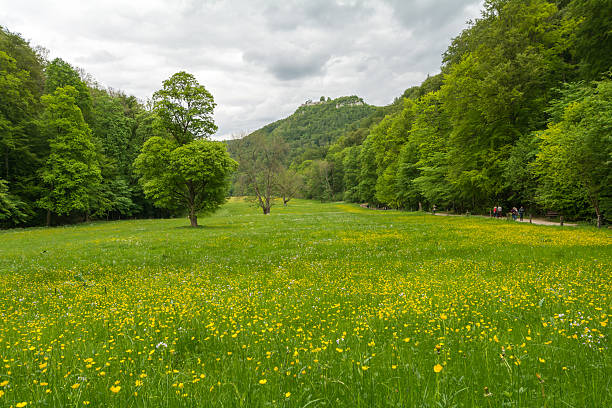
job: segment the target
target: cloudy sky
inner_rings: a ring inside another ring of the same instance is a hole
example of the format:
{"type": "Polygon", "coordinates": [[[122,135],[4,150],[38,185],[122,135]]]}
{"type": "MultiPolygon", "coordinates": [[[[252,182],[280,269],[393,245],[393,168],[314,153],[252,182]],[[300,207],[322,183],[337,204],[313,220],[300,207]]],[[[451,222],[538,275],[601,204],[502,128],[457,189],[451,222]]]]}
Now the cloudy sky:
{"type": "Polygon", "coordinates": [[[245,131],[251,131],[290,114],[305,100],[328,96],[360,95],[368,104],[387,105],[408,87],[419,84],[427,75],[438,73],[442,54],[450,42],[466,25],[468,20],[479,16],[482,0],[185,0],[64,0],[58,1],[0,0],[0,24],[50,51],[49,58],[60,57],[88,72],[102,85],[123,90],[142,99],[149,98],[164,80],[181,69],[191,73],[214,95],[217,106],[214,117],[219,127],[218,139],[245,131]]]}

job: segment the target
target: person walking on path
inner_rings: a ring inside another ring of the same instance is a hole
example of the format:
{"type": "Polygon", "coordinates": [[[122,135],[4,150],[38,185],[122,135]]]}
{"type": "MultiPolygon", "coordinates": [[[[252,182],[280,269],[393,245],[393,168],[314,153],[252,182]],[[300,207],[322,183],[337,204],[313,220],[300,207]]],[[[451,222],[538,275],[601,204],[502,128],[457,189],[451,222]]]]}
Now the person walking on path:
{"type": "Polygon", "coordinates": [[[511,211],[512,217],[514,222],[515,221],[516,221],[518,215],[518,211],[516,207],[513,207],[511,211]]]}
{"type": "Polygon", "coordinates": [[[518,210],[519,218],[521,222],[523,221],[523,217],[525,210],[523,206],[521,205],[519,209],[518,210]]]}
{"type": "Polygon", "coordinates": [[[502,211],[502,206],[498,206],[497,215],[498,213],[498,218],[501,218],[503,216],[502,211]]]}
{"type": "Polygon", "coordinates": [[[492,214],[493,218],[496,218],[497,216],[497,206],[495,206],[494,205],[492,214]]]}

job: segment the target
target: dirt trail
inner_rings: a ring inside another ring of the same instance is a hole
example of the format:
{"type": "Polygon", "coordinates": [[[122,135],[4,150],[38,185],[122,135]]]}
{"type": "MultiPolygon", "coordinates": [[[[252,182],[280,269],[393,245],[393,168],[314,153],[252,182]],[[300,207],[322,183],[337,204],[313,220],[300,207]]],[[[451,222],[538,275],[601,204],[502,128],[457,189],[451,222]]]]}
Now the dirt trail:
{"type": "MultiPolygon", "coordinates": [[[[533,218],[531,223],[534,224],[539,225],[560,226],[560,223],[537,218],[533,218]]],[[[441,212],[439,212],[434,215],[439,216],[466,216],[462,214],[452,214],[441,212]]],[[[528,218],[524,218],[522,222],[518,219],[514,222],[529,223],[531,222],[528,218]]],[[[569,223],[565,222],[563,226],[567,226],[574,227],[578,225],[575,223],[569,223]]],[[[491,218],[491,217],[480,215],[470,215],[476,217],[487,218],[491,218]]],[[[500,218],[499,220],[504,220],[504,218],[500,218]]]]}

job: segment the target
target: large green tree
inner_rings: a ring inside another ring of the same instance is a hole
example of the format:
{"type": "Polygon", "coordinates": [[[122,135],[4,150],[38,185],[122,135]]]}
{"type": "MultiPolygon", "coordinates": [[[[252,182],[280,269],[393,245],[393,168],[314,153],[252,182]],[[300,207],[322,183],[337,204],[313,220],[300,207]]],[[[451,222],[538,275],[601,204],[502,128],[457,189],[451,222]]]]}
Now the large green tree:
{"type": "Polygon", "coordinates": [[[41,123],[42,132],[50,142],[50,153],[41,171],[41,177],[46,190],[44,195],[38,202],[40,206],[48,211],[47,223],[49,226],[51,213],[68,214],[75,212],[82,212],[87,218],[90,214],[92,198],[99,189],[102,180],[98,154],[91,131],[85,122],[80,109],[77,105],[78,92],[73,86],[59,87],[50,95],[46,95],[42,98],[45,108],[41,123]]]}
{"type": "Polygon", "coordinates": [[[152,137],[144,145],[141,153],[137,158],[134,165],[146,196],[154,201],[157,206],[174,210],[187,209],[191,226],[197,227],[197,217],[199,212],[210,213],[216,210],[225,202],[232,172],[237,168],[237,164],[229,155],[223,143],[200,140],[195,141],[179,146],[175,141],[158,137],[152,137]]]}
{"type": "Polygon", "coordinates": [[[156,206],[167,209],[188,211],[191,226],[196,227],[198,212],[211,213],[224,203],[229,189],[230,177],[237,167],[237,163],[228,155],[225,144],[205,140],[217,129],[212,117],[215,104],[212,96],[192,75],[185,72],[178,72],[163,83],[163,88],[154,94],[154,118],[150,128],[158,133],[161,129],[162,136],[155,136],[146,141],[134,164],[146,197],[153,200],[156,206]]]}
{"type": "Polygon", "coordinates": [[[216,105],[212,96],[196,79],[192,74],[181,71],[164,81],[162,89],[155,92],[153,96],[155,110],[162,124],[178,145],[183,145],[197,139],[206,139],[216,132],[217,128],[213,119],[213,110],[216,105]]]}

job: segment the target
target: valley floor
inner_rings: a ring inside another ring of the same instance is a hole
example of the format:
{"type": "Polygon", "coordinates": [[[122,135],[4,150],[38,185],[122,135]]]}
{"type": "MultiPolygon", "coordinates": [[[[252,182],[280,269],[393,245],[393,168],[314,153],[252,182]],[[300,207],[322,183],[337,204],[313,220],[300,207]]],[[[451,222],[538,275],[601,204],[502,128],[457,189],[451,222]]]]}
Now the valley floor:
{"type": "Polygon", "coordinates": [[[612,233],[588,227],[554,228],[475,217],[435,217],[428,214],[368,210],[355,205],[338,203],[326,204],[298,200],[272,208],[272,215],[264,216],[251,204],[235,198],[212,217],[200,219],[202,228],[189,228],[186,219],[104,222],[65,227],[0,231],[0,406],[249,406],[317,407],[428,406],[545,406],[604,407],[612,405],[609,376],[612,371],[609,335],[611,305],[612,233]]]}

